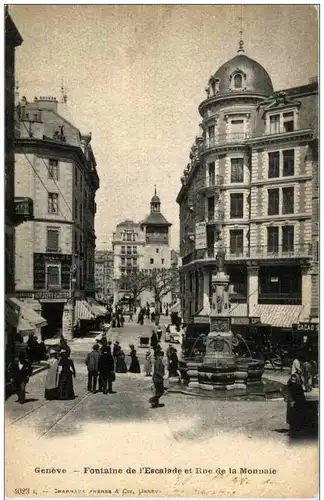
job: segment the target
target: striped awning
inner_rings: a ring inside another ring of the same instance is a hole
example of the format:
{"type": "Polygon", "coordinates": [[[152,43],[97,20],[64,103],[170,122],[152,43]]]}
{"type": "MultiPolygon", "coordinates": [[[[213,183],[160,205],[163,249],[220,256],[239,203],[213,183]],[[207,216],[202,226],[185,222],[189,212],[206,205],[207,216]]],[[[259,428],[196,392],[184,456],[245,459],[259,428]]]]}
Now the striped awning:
{"type": "Polygon", "coordinates": [[[231,303],[231,307],[229,310],[228,315],[231,317],[247,317],[248,315],[248,310],[247,303],[231,303]]]}
{"type": "Polygon", "coordinates": [[[17,333],[18,332],[23,334],[34,333],[36,328],[34,324],[31,324],[26,320],[21,317],[19,310],[16,305],[7,298],[5,304],[5,319],[8,324],[17,329],[17,333]]]}
{"type": "Polygon", "coordinates": [[[177,301],[176,303],[171,306],[170,311],[171,312],[175,312],[180,313],[181,311],[181,306],[180,301],[177,301]]]}
{"type": "Polygon", "coordinates": [[[88,303],[84,300],[77,300],[75,304],[74,323],[74,327],[78,322],[80,320],[89,320],[94,319],[95,316],[90,308],[88,303]]]}
{"type": "Polygon", "coordinates": [[[40,315],[30,307],[29,308],[27,304],[15,297],[11,297],[7,300],[10,300],[18,309],[20,313],[20,317],[25,320],[29,323],[34,325],[39,328],[40,328],[47,325],[47,321],[40,315]]]}
{"type": "Polygon", "coordinates": [[[87,300],[88,303],[96,317],[103,316],[105,316],[107,313],[107,309],[103,306],[102,306],[98,303],[92,297],[88,297],[87,300]]]}
{"type": "Polygon", "coordinates": [[[260,317],[261,324],[262,323],[270,325],[274,327],[291,328],[293,323],[294,324],[298,323],[303,309],[303,305],[291,305],[269,304],[257,304],[253,309],[251,316],[260,317]]]}

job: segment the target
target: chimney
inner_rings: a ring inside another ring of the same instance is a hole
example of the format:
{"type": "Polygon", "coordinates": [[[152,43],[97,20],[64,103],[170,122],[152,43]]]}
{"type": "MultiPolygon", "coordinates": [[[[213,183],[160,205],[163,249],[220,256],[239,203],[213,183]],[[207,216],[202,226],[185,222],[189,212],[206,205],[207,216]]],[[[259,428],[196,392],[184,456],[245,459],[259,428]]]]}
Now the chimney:
{"type": "Polygon", "coordinates": [[[51,96],[42,96],[37,99],[37,101],[39,109],[43,109],[50,110],[57,112],[58,108],[58,102],[56,98],[51,96]]]}

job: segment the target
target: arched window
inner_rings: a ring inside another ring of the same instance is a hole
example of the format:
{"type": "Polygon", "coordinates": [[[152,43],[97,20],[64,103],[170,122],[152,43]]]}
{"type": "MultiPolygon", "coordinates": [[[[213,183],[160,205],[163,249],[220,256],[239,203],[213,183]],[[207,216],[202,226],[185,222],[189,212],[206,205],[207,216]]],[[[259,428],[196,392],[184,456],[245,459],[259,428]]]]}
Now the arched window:
{"type": "Polygon", "coordinates": [[[234,88],[242,88],[242,75],[240,74],[236,74],[234,77],[234,88]]]}

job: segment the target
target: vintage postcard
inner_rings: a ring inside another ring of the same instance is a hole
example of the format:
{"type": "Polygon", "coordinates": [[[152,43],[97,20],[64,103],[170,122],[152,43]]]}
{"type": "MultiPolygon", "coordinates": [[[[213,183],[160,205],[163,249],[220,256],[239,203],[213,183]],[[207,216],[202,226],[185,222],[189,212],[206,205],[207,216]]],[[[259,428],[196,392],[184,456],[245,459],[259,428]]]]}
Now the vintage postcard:
{"type": "Polygon", "coordinates": [[[319,190],[318,5],[72,5],[14,5],[4,6],[5,40],[5,484],[7,497],[40,498],[88,497],[307,498],[318,495],[319,319],[319,190]]]}

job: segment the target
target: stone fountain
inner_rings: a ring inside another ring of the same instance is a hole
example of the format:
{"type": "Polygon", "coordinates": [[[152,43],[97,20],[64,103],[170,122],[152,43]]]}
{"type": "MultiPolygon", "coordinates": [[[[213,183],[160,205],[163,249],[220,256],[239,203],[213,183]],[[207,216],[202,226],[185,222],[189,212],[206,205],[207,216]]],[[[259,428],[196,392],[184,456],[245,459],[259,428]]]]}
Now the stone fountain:
{"type": "Polygon", "coordinates": [[[229,297],[230,279],[225,270],[225,253],[221,248],[216,257],[217,272],[212,279],[212,299],[210,317],[210,330],[206,339],[206,351],[203,360],[181,360],[180,365],[180,370],[190,389],[196,388],[213,391],[231,391],[242,393],[246,392],[249,385],[254,384],[262,385],[262,377],[264,369],[264,363],[260,360],[254,360],[251,356],[247,358],[237,358],[233,350],[240,342],[239,336],[234,335],[231,329],[231,319],[229,297]]]}

